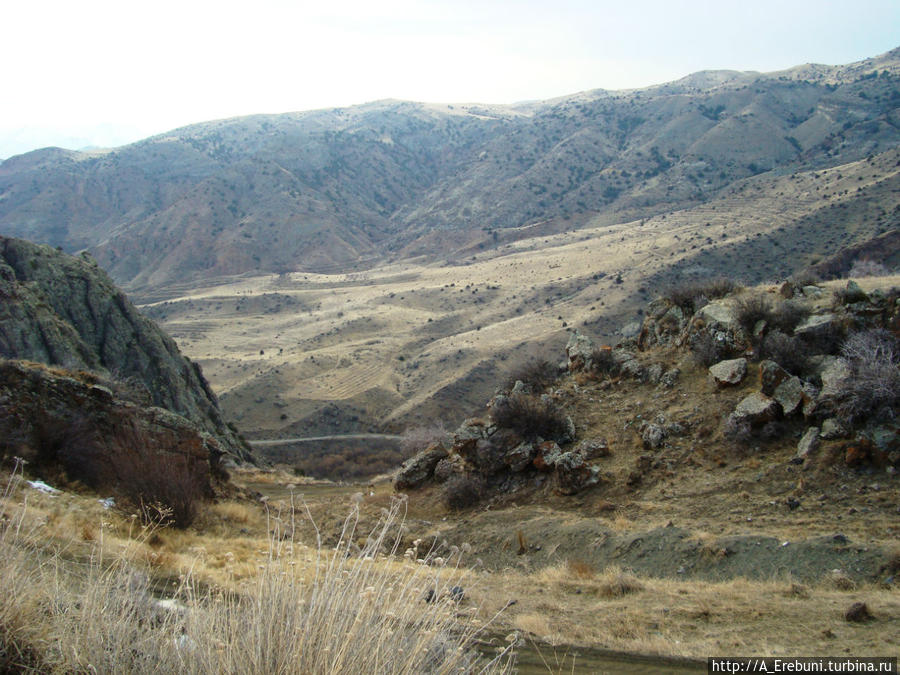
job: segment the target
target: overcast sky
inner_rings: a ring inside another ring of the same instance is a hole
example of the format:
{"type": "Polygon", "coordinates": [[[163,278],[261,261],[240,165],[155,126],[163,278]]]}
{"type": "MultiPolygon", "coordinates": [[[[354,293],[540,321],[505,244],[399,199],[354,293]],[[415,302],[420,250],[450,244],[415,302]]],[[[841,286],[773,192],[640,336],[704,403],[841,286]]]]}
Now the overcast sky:
{"type": "Polygon", "coordinates": [[[900,47],[900,0],[552,0],[318,0],[241,0],[163,0],[135,2],[120,0],[25,0],[6,3],[0,28],[0,58],[4,64],[0,100],[0,158],[50,144],[76,148],[92,145],[117,145],[194,122],[255,113],[273,113],[357,104],[386,97],[421,101],[506,103],[553,97],[593,88],[631,88],[669,81],[702,69],[776,70],[807,62],[844,64],[900,47]]]}

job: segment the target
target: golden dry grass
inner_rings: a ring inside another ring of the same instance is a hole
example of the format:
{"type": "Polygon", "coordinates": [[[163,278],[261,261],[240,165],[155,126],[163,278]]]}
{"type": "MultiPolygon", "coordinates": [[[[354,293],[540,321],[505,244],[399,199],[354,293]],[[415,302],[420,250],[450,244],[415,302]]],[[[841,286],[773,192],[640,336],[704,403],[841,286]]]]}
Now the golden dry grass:
{"type": "MultiPolygon", "coordinates": [[[[475,641],[491,623],[480,620],[477,609],[452,590],[465,579],[458,550],[442,558],[412,549],[401,555],[397,550],[404,502],[397,498],[365,537],[365,547],[357,549],[359,510],[351,507],[335,547],[300,545],[287,536],[297,512],[268,513],[265,549],[224,552],[220,585],[212,574],[219,559],[205,545],[213,542],[187,533],[136,526],[134,518],[102,520],[99,542],[72,541],[69,549],[59,548],[65,538],[45,516],[63,511],[58,498],[76,507],[73,496],[38,497],[36,509],[27,503],[32,495],[13,475],[0,496],[0,570],[6,583],[0,605],[0,668],[21,672],[170,673],[174,672],[315,673],[377,672],[405,673],[470,671],[506,672],[510,646],[485,659],[474,650],[475,641]],[[256,573],[244,575],[243,566],[256,559],[256,573]],[[121,530],[127,521],[129,530],[106,537],[103,532],[121,530]],[[434,601],[425,602],[429,590],[434,601]]],[[[250,523],[255,515],[234,505],[220,505],[216,515],[250,523]]]]}

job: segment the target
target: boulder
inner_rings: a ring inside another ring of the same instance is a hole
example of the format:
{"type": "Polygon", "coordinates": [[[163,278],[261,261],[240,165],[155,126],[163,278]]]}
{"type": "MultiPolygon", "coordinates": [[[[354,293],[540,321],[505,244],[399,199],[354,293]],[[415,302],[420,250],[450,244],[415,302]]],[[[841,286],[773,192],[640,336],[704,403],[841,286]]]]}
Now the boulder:
{"type": "Polygon", "coordinates": [[[864,303],[868,302],[869,298],[856,281],[849,279],[841,294],[844,304],[864,303]]]}
{"type": "Polygon", "coordinates": [[[485,425],[485,421],[478,419],[468,419],[453,433],[452,438],[454,451],[466,458],[471,458],[474,454],[478,441],[486,438],[485,425]]]}
{"type": "Polygon", "coordinates": [[[735,423],[746,422],[753,426],[760,426],[777,418],[780,411],[778,403],[773,399],[760,392],[754,392],[742,400],[737,406],[731,416],[735,423]]]}
{"type": "Polygon", "coordinates": [[[561,454],[556,464],[556,491],[564,495],[572,495],[600,482],[600,468],[589,465],[580,453],[569,451],[561,454]]]}
{"type": "Polygon", "coordinates": [[[642,442],[645,448],[658,449],[663,445],[666,435],[665,429],[659,425],[651,423],[645,423],[640,427],[642,442]]]}
{"type": "Polygon", "coordinates": [[[434,444],[403,463],[395,481],[395,489],[402,490],[418,487],[433,476],[437,463],[449,456],[447,451],[441,444],[434,444]]]}
{"type": "Polygon", "coordinates": [[[841,422],[837,418],[831,417],[832,418],[825,419],[821,427],[820,434],[821,438],[829,440],[847,437],[848,432],[841,422]]]}
{"type": "Polygon", "coordinates": [[[812,341],[827,337],[838,329],[840,324],[840,320],[835,314],[829,313],[810,315],[794,329],[794,335],[812,341]]]}
{"type": "Polygon", "coordinates": [[[537,453],[537,449],[533,443],[527,442],[523,442],[505,453],[502,459],[505,464],[509,467],[510,471],[517,472],[522,471],[532,464],[537,453]]]}
{"type": "Polygon", "coordinates": [[[699,310],[696,315],[703,323],[706,328],[711,331],[718,330],[728,332],[733,332],[738,329],[738,322],[732,304],[726,300],[720,299],[709,303],[699,310]]]}
{"type": "Polygon", "coordinates": [[[496,473],[505,467],[504,456],[505,452],[503,448],[498,446],[490,439],[480,439],[476,443],[474,452],[470,459],[482,474],[488,475],[496,473]]]}
{"type": "Polygon", "coordinates": [[[553,471],[562,454],[562,450],[556,442],[552,441],[546,441],[537,444],[535,455],[533,461],[534,466],[540,471],[553,471]]]}
{"type": "Polygon", "coordinates": [[[594,345],[590,338],[581,334],[576,331],[570,338],[566,346],[566,352],[568,360],[568,367],[571,372],[590,369],[594,345]]]}
{"type": "Polygon", "coordinates": [[[839,357],[829,357],[823,359],[818,373],[822,383],[822,388],[820,392],[820,398],[832,398],[839,397],[843,388],[844,383],[852,376],[852,369],[850,364],[846,359],[839,357]]]}
{"type": "Polygon", "coordinates": [[[798,377],[792,376],[777,386],[771,397],[781,406],[782,411],[785,416],[791,415],[799,411],[806,398],[802,382],[798,377]]]}
{"type": "Polygon", "coordinates": [[[608,443],[606,439],[587,439],[578,443],[573,451],[580,453],[587,459],[606,457],[611,454],[608,443]]]}
{"type": "Polygon", "coordinates": [[[721,361],[709,367],[709,372],[714,381],[721,387],[737,385],[742,381],[746,374],[747,370],[747,360],[744,358],[739,358],[721,361]]]}
{"type": "Polygon", "coordinates": [[[776,362],[769,360],[760,361],[759,368],[760,385],[763,393],[768,396],[772,395],[777,387],[784,381],[792,376],[776,362]]]}
{"type": "Polygon", "coordinates": [[[813,285],[810,285],[802,287],[802,294],[806,297],[812,298],[816,298],[820,297],[824,293],[823,289],[817,286],[813,285]]]}

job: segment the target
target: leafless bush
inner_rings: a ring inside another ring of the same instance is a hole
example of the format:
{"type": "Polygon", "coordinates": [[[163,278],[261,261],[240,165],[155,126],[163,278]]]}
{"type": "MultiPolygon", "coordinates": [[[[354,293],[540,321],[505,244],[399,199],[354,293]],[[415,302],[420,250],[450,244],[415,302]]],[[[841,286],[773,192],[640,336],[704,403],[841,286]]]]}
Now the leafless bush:
{"type": "Polygon", "coordinates": [[[515,385],[516,381],[521,381],[530,387],[533,392],[538,393],[542,392],[557,380],[559,371],[557,366],[544,359],[537,359],[522,364],[513,370],[509,378],[507,388],[511,388],[515,385]]]}
{"type": "Polygon", "coordinates": [[[693,335],[690,346],[693,360],[699,365],[703,367],[709,367],[722,360],[727,356],[727,348],[722,342],[718,341],[712,333],[706,331],[702,331],[693,335]]]}
{"type": "Polygon", "coordinates": [[[764,337],[760,349],[760,357],[773,360],[790,373],[798,375],[804,372],[808,367],[809,362],[807,350],[808,346],[803,340],[787,335],[779,330],[773,330],[764,337]]]}
{"type": "Polygon", "coordinates": [[[136,447],[132,452],[118,456],[114,464],[119,478],[117,489],[124,506],[136,509],[145,522],[158,522],[181,529],[189,527],[195,520],[205,496],[208,478],[206,463],[190,456],[159,453],[146,447],[136,447]]]}
{"type": "Polygon", "coordinates": [[[809,308],[803,304],[792,300],[787,300],[777,305],[772,311],[768,319],[772,326],[785,333],[789,334],[809,316],[810,312],[809,308]]]}
{"type": "Polygon", "coordinates": [[[407,428],[402,435],[400,442],[400,447],[404,457],[410,457],[426,449],[439,442],[446,436],[447,432],[441,421],[430,425],[424,425],[407,428]]]}
{"type": "Polygon", "coordinates": [[[808,286],[812,286],[821,282],[821,277],[813,271],[805,270],[790,276],[787,280],[794,286],[802,288],[808,286]]]}
{"type": "Polygon", "coordinates": [[[540,397],[529,395],[517,394],[509,397],[494,407],[492,414],[493,419],[498,427],[513,430],[526,439],[542,438],[546,440],[560,440],[565,437],[568,431],[565,413],[551,401],[540,397]]]}
{"type": "Polygon", "coordinates": [[[740,326],[744,329],[747,334],[752,334],[755,326],[761,320],[770,320],[772,309],[769,299],[765,295],[748,293],[740,297],[735,304],[735,316],[740,326]]]}
{"type": "Polygon", "coordinates": [[[868,259],[856,260],[853,264],[847,275],[848,277],[853,278],[872,277],[887,276],[892,274],[891,270],[886,267],[883,263],[868,259]]]}
{"type": "Polygon", "coordinates": [[[733,280],[725,277],[703,280],[685,281],[672,286],[663,296],[673,304],[690,313],[694,313],[710,300],[723,297],[739,288],[738,284],[733,280]]]}
{"type": "Polygon", "coordinates": [[[618,373],[619,369],[619,365],[614,356],[612,350],[608,347],[599,346],[594,348],[591,355],[591,370],[595,373],[599,374],[614,375],[618,373]]]}
{"type": "Polygon", "coordinates": [[[840,392],[836,394],[838,415],[851,424],[871,415],[893,417],[900,400],[900,346],[893,334],[883,328],[857,332],[848,338],[841,349],[841,353],[851,364],[852,376],[845,380],[840,392]]]}
{"type": "Polygon", "coordinates": [[[460,510],[474,506],[480,502],[484,496],[485,490],[485,482],[478,476],[457,474],[452,476],[445,482],[443,492],[443,499],[448,508],[455,510],[460,510]]]}

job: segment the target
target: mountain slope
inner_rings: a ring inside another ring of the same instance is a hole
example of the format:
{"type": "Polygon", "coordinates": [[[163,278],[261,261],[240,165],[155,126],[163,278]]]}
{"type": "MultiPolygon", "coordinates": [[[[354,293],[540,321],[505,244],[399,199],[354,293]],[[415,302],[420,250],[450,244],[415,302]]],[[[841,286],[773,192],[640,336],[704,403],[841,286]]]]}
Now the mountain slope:
{"type": "Polygon", "coordinates": [[[454,106],[385,101],[344,109],[239,118],[195,125],[110,151],[85,154],[47,148],[0,163],[0,228],[5,232],[76,250],[86,248],[126,289],[146,292],[175,284],[250,272],[327,271],[363,268],[391,256],[437,255],[435,233],[446,232],[456,244],[477,241],[486,229],[500,240],[511,229],[555,219],[557,229],[569,228],[598,215],[615,224],[704,203],[735,182],[761,172],[786,172],[844,164],[896,146],[900,140],[900,51],[846,66],[802,66],[779,73],[702,72],[672,83],[639,90],[586,92],[556,100],[516,106],[454,106]]]}

